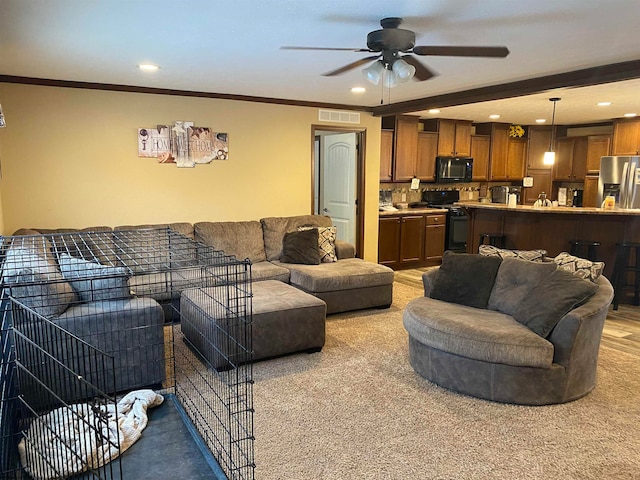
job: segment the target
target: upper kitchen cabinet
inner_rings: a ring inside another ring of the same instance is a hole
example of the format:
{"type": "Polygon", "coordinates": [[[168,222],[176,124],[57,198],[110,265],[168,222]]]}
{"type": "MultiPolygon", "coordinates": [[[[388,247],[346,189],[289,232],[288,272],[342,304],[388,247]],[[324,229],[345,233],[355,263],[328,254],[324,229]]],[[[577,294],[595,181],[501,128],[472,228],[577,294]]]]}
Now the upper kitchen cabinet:
{"type": "Polygon", "coordinates": [[[407,181],[417,176],[418,138],[418,117],[405,115],[401,115],[393,117],[383,117],[382,122],[383,129],[393,129],[394,138],[393,141],[393,153],[392,158],[393,172],[392,176],[393,181],[407,181]]]}
{"type": "Polygon", "coordinates": [[[438,132],[438,141],[437,154],[444,156],[470,156],[471,152],[471,121],[443,119],[428,119],[422,121],[424,125],[424,131],[438,132]]]}
{"type": "Polygon", "coordinates": [[[586,165],[587,161],[587,154],[588,142],[587,137],[569,137],[557,138],[555,144],[556,158],[553,167],[553,180],[578,181],[584,181],[587,169],[586,165]]]}
{"type": "Polygon", "coordinates": [[[550,165],[545,165],[543,162],[544,153],[549,149],[551,138],[551,127],[533,127],[529,127],[528,157],[527,164],[527,168],[537,170],[550,170],[552,166],[550,165]]]}
{"type": "Polygon", "coordinates": [[[528,142],[526,138],[508,138],[507,153],[506,175],[506,179],[510,181],[517,180],[522,180],[525,175],[525,169],[526,163],[528,142]]]}
{"type": "Polygon", "coordinates": [[[390,182],[393,180],[392,173],[393,137],[393,130],[381,130],[381,141],[380,164],[380,182],[390,182]]]}
{"type": "Polygon", "coordinates": [[[490,137],[486,135],[471,135],[471,157],[473,158],[472,179],[474,181],[487,181],[488,179],[490,145],[490,137]]]}
{"type": "Polygon", "coordinates": [[[509,137],[509,124],[495,123],[486,123],[476,125],[476,134],[486,135],[490,135],[489,174],[489,181],[517,181],[523,178],[525,171],[525,163],[527,155],[527,139],[523,138],[513,138],[509,137]]]}
{"type": "Polygon", "coordinates": [[[602,156],[607,156],[611,155],[611,149],[612,139],[611,135],[592,135],[587,137],[587,153],[586,166],[587,174],[594,174],[599,173],[600,165],[600,160],[602,156]]]}
{"type": "Polygon", "coordinates": [[[438,134],[433,132],[418,132],[418,147],[417,160],[415,172],[415,176],[421,180],[426,181],[435,181],[435,171],[436,169],[435,160],[437,153],[438,134]]]}
{"type": "Polygon", "coordinates": [[[619,119],[614,121],[613,140],[612,155],[636,155],[640,153],[640,119],[619,119]]]}

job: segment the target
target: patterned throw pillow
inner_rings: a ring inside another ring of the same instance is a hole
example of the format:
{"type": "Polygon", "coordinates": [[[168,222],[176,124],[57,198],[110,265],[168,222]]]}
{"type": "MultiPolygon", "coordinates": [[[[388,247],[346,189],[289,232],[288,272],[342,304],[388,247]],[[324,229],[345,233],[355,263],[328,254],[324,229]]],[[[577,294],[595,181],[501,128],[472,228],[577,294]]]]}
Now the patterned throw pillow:
{"type": "Polygon", "coordinates": [[[318,229],[318,243],[320,251],[321,261],[323,263],[337,262],[337,258],[335,249],[336,231],[336,227],[319,227],[303,226],[298,228],[299,231],[314,229],[318,229]]]}
{"type": "Polygon", "coordinates": [[[573,256],[566,252],[562,252],[553,259],[560,269],[566,270],[581,278],[596,282],[597,278],[602,274],[604,267],[604,262],[593,262],[589,260],[573,256]]]}
{"type": "Polygon", "coordinates": [[[479,245],[479,254],[486,256],[497,256],[504,260],[506,258],[514,258],[537,262],[542,262],[548,251],[539,249],[533,250],[513,250],[503,249],[490,245],[479,245]]]}

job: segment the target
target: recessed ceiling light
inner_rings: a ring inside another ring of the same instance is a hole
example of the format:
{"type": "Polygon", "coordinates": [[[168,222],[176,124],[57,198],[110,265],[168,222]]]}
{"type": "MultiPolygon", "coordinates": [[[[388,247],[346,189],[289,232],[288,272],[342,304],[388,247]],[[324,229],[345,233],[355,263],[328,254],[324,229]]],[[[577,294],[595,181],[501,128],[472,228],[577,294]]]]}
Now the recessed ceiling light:
{"type": "Polygon", "coordinates": [[[546,119],[536,119],[536,121],[535,119],[536,123],[546,123],[546,119]]]}
{"type": "Polygon", "coordinates": [[[613,103],[611,102],[606,101],[604,102],[599,102],[598,101],[597,106],[609,106],[613,103]]]}
{"type": "Polygon", "coordinates": [[[625,112],[624,117],[634,117],[638,115],[635,113],[626,113],[625,112]]]}
{"type": "Polygon", "coordinates": [[[428,113],[431,114],[436,114],[440,113],[440,110],[438,109],[432,109],[428,110],[428,113]]]}
{"type": "Polygon", "coordinates": [[[353,87],[351,90],[352,93],[362,93],[366,92],[366,89],[363,87],[353,87]]]}
{"type": "Polygon", "coordinates": [[[497,119],[500,118],[500,115],[498,114],[493,114],[489,115],[489,118],[493,119],[497,119]]]}
{"type": "Polygon", "coordinates": [[[157,71],[160,67],[156,65],[152,64],[139,64],[138,67],[140,70],[147,71],[157,71]]]}

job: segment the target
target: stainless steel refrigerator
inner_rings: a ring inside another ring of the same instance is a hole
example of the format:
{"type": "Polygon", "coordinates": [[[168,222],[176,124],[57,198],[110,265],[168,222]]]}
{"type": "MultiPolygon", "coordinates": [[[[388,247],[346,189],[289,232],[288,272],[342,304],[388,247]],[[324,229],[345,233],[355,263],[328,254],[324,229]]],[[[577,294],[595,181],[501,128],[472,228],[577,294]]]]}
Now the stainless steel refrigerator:
{"type": "Polygon", "coordinates": [[[640,156],[601,156],[599,179],[598,184],[598,206],[600,206],[606,196],[614,196],[616,201],[615,206],[624,209],[633,208],[640,208],[640,156]]]}

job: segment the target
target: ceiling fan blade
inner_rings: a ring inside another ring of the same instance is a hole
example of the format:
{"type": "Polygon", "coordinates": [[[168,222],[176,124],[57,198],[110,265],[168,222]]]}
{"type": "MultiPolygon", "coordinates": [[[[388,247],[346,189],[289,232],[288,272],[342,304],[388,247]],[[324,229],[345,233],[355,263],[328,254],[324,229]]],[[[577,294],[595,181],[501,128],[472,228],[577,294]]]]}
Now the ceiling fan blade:
{"type": "Polygon", "coordinates": [[[501,46],[415,46],[412,51],[417,55],[444,56],[485,57],[505,58],[510,53],[507,47],[501,46]]]}
{"type": "Polygon", "coordinates": [[[366,63],[379,58],[379,54],[375,56],[372,56],[360,59],[337,69],[323,74],[325,76],[336,76],[358,67],[366,63]]]}
{"type": "Polygon", "coordinates": [[[405,61],[416,68],[414,78],[420,81],[424,81],[432,78],[437,75],[436,73],[424,65],[416,58],[410,55],[407,55],[400,57],[405,61]]]}
{"type": "Polygon", "coordinates": [[[372,52],[368,49],[354,48],[347,48],[319,47],[315,47],[293,46],[281,46],[280,49],[287,50],[314,50],[337,51],[342,51],[365,52],[372,52]]]}

